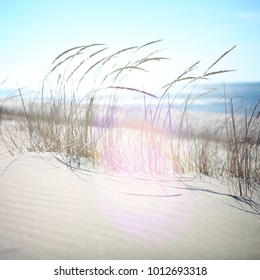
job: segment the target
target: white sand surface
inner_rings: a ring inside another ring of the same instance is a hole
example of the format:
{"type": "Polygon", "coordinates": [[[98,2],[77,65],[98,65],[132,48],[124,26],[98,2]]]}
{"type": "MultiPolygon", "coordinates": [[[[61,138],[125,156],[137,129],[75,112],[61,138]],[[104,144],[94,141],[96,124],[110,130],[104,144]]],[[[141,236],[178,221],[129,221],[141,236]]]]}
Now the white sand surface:
{"type": "Polygon", "coordinates": [[[176,177],[155,179],[151,176],[144,176],[137,178],[91,171],[76,171],[59,161],[60,157],[50,153],[26,153],[22,155],[8,156],[2,143],[0,159],[0,259],[260,259],[260,205],[253,202],[249,205],[246,200],[230,197],[227,183],[212,179],[187,176],[182,178],[176,177]]]}

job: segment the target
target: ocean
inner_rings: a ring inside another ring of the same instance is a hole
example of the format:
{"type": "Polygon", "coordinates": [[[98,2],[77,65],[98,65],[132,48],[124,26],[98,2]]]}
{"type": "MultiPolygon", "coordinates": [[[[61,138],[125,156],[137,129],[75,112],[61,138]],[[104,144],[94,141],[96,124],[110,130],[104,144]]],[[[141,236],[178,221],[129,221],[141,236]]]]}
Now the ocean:
{"type": "Polygon", "coordinates": [[[187,91],[181,98],[184,100],[190,93],[190,101],[188,105],[189,109],[196,111],[225,112],[225,103],[226,101],[229,108],[230,100],[232,99],[233,106],[234,110],[238,113],[244,113],[246,109],[248,112],[258,104],[258,113],[260,110],[260,85],[259,81],[254,83],[243,83],[219,84],[213,84],[209,86],[204,85],[200,85],[195,88],[194,91],[190,92],[187,91]]]}
{"type": "MultiPolygon", "coordinates": [[[[237,83],[217,84],[199,84],[195,86],[193,85],[183,88],[180,92],[180,88],[174,88],[170,94],[170,100],[174,99],[173,108],[181,109],[186,105],[188,110],[205,112],[204,111],[219,113],[225,112],[225,102],[227,102],[229,111],[230,100],[232,99],[234,112],[243,114],[245,110],[249,111],[258,104],[257,113],[260,111],[260,82],[249,82],[247,83],[237,83]],[[187,99],[189,103],[186,103],[187,99]]],[[[120,100],[117,104],[124,106],[133,104],[134,105],[144,105],[144,97],[142,93],[131,92],[120,92],[120,100]]],[[[7,89],[0,88],[0,100],[13,95],[17,95],[17,90],[7,89]]],[[[146,95],[146,104],[150,102],[156,106],[158,99],[152,98],[146,95]]],[[[107,98],[103,95],[99,100],[100,104],[107,98]]],[[[169,105],[165,104],[166,108],[169,105]]]]}
{"type": "MultiPolygon", "coordinates": [[[[169,100],[168,97],[164,99],[164,103],[160,103],[163,107],[168,108],[168,102],[172,103],[173,108],[181,110],[185,109],[193,111],[221,113],[225,113],[225,104],[229,113],[230,109],[230,102],[232,98],[233,110],[238,114],[244,114],[246,109],[248,113],[257,105],[256,113],[260,111],[260,82],[251,83],[240,83],[218,84],[202,84],[192,85],[185,87],[176,85],[169,94],[169,100]]],[[[144,96],[140,93],[127,93],[122,99],[122,106],[129,104],[139,105],[144,106],[144,96]]],[[[158,99],[149,97],[147,94],[145,100],[146,104],[150,103],[155,106],[158,104],[158,99]]],[[[155,94],[159,98],[161,94],[155,94]]]]}
{"type": "MultiPolygon", "coordinates": [[[[225,112],[225,103],[229,112],[230,110],[230,102],[232,98],[233,110],[238,114],[244,114],[246,109],[248,113],[256,106],[258,107],[256,111],[260,112],[260,82],[253,83],[240,83],[218,84],[203,84],[191,85],[186,87],[180,86],[172,89],[172,90],[169,94],[169,99],[165,97],[164,104],[160,103],[166,108],[168,107],[168,102],[172,102],[172,107],[176,109],[182,110],[185,108],[193,111],[221,113],[225,112]]],[[[130,99],[124,98],[123,104],[129,104],[144,105],[144,100],[143,95],[138,93],[135,97],[131,98],[131,94],[127,96],[130,99]]],[[[152,98],[146,96],[146,105],[150,102],[155,106],[158,104],[158,99],[152,98]]]]}

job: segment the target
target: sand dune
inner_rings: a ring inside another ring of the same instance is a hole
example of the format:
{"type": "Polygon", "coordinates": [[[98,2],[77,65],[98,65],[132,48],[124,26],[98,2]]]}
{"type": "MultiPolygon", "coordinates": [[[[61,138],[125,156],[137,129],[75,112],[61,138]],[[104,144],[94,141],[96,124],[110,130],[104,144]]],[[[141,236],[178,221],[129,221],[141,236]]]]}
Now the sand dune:
{"type": "Polygon", "coordinates": [[[260,259],[260,206],[252,202],[249,206],[246,200],[235,199],[228,194],[228,185],[220,181],[189,176],[182,178],[161,178],[156,180],[148,176],[130,178],[120,175],[73,170],[60,161],[60,157],[50,153],[27,153],[10,157],[6,154],[2,144],[0,163],[0,259],[260,259]]]}

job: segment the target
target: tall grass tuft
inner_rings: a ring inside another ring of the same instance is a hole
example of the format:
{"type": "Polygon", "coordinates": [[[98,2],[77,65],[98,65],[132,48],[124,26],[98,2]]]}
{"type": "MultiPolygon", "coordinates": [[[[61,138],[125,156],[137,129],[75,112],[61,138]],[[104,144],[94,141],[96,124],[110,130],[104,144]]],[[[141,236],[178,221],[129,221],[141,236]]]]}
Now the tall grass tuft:
{"type": "Polygon", "coordinates": [[[234,46],[219,57],[199,75],[192,74],[201,65],[199,61],[194,63],[174,79],[161,86],[158,91],[152,92],[136,82],[147,78],[149,65],[169,59],[158,54],[158,50],[149,50],[156,44],[160,43],[160,39],[143,45],[125,48],[111,53],[105,44],[93,44],[75,47],[65,51],[54,59],[44,78],[41,89],[29,98],[20,88],[14,98],[3,100],[0,110],[1,115],[0,124],[1,137],[11,154],[24,151],[49,152],[62,154],[67,164],[79,167],[85,166],[102,167],[113,172],[124,172],[128,174],[146,172],[157,174],[170,174],[194,172],[208,176],[225,177],[232,181],[235,195],[250,197],[260,182],[259,149],[259,102],[250,110],[245,110],[244,114],[237,114],[234,108],[232,99],[228,100],[223,89],[225,100],[225,109],[224,114],[201,124],[194,123],[192,112],[189,108],[189,104],[200,96],[194,97],[192,89],[180,108],[176,102],[187,87],[208,79],[212,76],[227,73],[234,70],[213,70],[216,65],[236,47],[234,46]],[[127,104],[126,100],[134,96],[142,96],[143,104],[127,104]],[[20,106],[16,107],[16,111],[8,109],[6,104],[13,99],[20,100],[20,106]]]}

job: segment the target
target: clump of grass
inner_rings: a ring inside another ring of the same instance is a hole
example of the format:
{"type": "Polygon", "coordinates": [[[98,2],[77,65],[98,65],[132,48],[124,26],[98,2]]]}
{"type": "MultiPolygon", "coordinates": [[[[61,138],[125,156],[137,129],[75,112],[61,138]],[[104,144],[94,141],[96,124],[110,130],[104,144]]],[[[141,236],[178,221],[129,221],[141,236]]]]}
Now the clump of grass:
{"type": "Polygon", "coordinates": [[[230,113],[226,118],[226,140],[227,162],[227,167],[226,169],[230,176],[237,178],[238,191],[241,196],[250,194],[255,185],[260,183],[260,175],[259,152],[260,134],[259,123],[259,105],[260,99],[250,112],[245,109],[243,116],[237,117],[234,111],[233,102],[231,98],[230,103],[230,113]]]}
{"type": "MultiPolygon", "coordinates": [[[[192,75],[199,66],[199,62],[194,63],[176,78],[162,86],[158,92],[150,92],[135,84],[135,78],[148,73],[147,69],[150,64],[160,62],[168,58],[158,55],[158,51],[148,51],[158,40],[139,46],[130,47],[108,54],[109,48],[103,44],[94,44],[76,47],[66,50],[54,59],[44,79],[41,90],[31,99],[25,98],[22,90],[18,90],[18,97],[21,103],[22,113],[7,112],[5,106],[1,106],[1,115],[0,124],[4,125],[3,119],[11,115],[19,125],[15,132],[21,131],[28,136],[23,141],[29,151],[61,153],[69,164],[79,167],[85,164],[96,167],[101,165],[108,170],[131,173],[141,172],[174,174],[178,173],[195,172],[209,176],[227,177],[233,180],[235,193],[241,196],[250,196],[260,180],[259,167],[259,122],[258,103],[251,112],[245,111],[242,126],[241,117],[237,116],[231,101],[226,100],[225,118],[215,123],[195,128],[189,115],[189,104],[193,97],[192,92],[188,95],[181,108],[176,107],[176,101],[186,87],[213,76],[229,72],[234,70],[213,70],[220,61],[235,48],[233,47],[224,53],[199,75],[192,75]],[[142,107],[129,106],[130,114],[120,102],[132,94],[144,97],[142,107]],[[175,88],[179,84],[183,86],[176,92],[175,88]]],[[[15,149],[22,150],[17,143],[17,138],[7,129],[1,126],[1,136],[12,155],[15,149]]]]}

